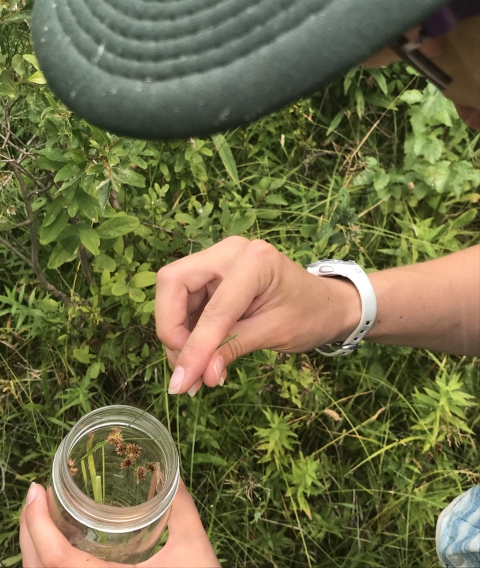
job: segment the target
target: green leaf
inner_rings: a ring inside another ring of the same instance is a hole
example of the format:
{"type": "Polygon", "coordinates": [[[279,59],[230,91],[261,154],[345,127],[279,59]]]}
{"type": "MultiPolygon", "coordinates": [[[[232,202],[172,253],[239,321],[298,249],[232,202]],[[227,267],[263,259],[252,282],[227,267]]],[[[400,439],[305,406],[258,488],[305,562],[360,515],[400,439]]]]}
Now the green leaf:
{"type": "Polygon", "coordinates": [[[479,186],[480,184],[480,172],[476,170],[472,164],[464,160],[462,160],[452,165],[451,174],[448,180],[448,187],[458,198],[463,193],[479,186]]]}
{"type": "Polygon", "coordinates": [[[130,158],[131,162],[142,169],[147,169],[148,167],[148,165],[146,161],[142,158],[139,156],[134,156],[130,155],[130,158]]]}
{"type": "Polygon", "coordinates": [[[36,70],[40,70],[40,68],[36,56],[32,54],[25,54],[24,53],[23,58],[31,64],[36,70]]]}
{"type": "Polygon", "coordinates": [[[165,178],[167,179],[167,182],[170,178],[170,175],[167,164],[166,164],[163,162],[161,162],[160,165],[160,170],[165,178]]]}
{"type": "Polygon", "coordinates": [[[38,198],[32,202],[32,211],[35,212],[43,208],[48,202],[46,198],[42,197],[38,198]]]}
{"type": "Polygon", "coordinates": [[[477,214],[477,210],[475,209],[470,209],[462,214],[452,222],[452,227],[458,229],[470,224],[476,218],[477,214]]]}
{"type": "Polygon", "coordinates": [[[212,136],[212,139],[218,152],[224,166],[231,179],[233,180],[238,187],[240,187],[240,185],[236,163],[229,145],[225,138],[222,134],[217,134],[212,136]]]}
{"type": "Polygon", "coordinates": [[[381,69],[377,69],[373,68],[368,70],[368,71],[372,77],[373,77],[383,93],[386,97],[388,94],[388,88],[385,76],[381,69]]]}
{"type": "MultiPolygon", "coordinates": [[[[101,281],[101,285],[102,287],[106,287],[110,282],[111,278],[110,272],[108,270],[104,269],[103,271],[102,269],[101,281]]],[[[94,269],[98,269],[97,268],[94,263],[94,269]]],[[[110,293],[111,291],[111,287],[109,291],[110,293]]]]}
{"type": "Polygon", "coordinates": [[[140,289],[138,288],[134,288],[130,287],[128,292],[129,298],[138,303],[145,301],[146,297],[145,293],[140,289]]]}
{"type": "Polygon", "coordinates": [[[12,58],[12,66],[15,71],[18,75],[22,77],[24,75],[25,71],[25,61],[21,55],[17,54],[12,58]]]}
{"type": "Polygon", "coordinates": [[[435,164],[439,160],[442,155],[444,148],[444,142],[434,137],[427,138],[423,148],[423,154],[426,160],[430,162],[431,164],[435,164]]]}
{"type": "Polygon", "coordinates": [[[85,248],[95,255],[98,255],[100,252],[99,248],[100,244],[100,238],[95,230],[86,226],[78,226],[78,228],[80,239],[85,248]]]}
{"type": "Polygon", "coordinates": [[[269,204],[282,206],[288,205],[288,201],[280,195],[276,194],[271,194],[266,196],[266,202],[269,204]]]}
{"type": "Polygon", "coordinates": [[[3,70],[0,74],[0,97],[5,97],[14,98],[16,94],[17,90],[17,86],[10,74],[7,70],[3,70]]]}
{"type": "Polygon", "coordinates": [[[78,233],[76,233],[67,237],[58,243],[51,255],[48,264],[48,269],[54,269],[58,268],[67,262],[69,262],[75,259],[77,255],[77,251],[80,241],[78,233]]]}
{"type": "Polygon", "coordinates": [[[334,132],[340,124],[342,120],[345,115],[345,109],[341,109],[336,115],[331,122],[328,129],[326,133],[326,136],[328,136],[334,132]]]}
{"type": "Polygon", "coordinates": [[[272,179],[269,185],[269,191],[273,191],[282,187],[285,185],[286,179],[287,178],[284,177],[280,178],[272,179]]]}
{"type": "MultiPolygon", "coordinates": [[[[16,564],[20,564],[22,560],[22,554],[17,554],[19,555],[9,557],[2,560],[2,565],[7,568],[16,564]]],[[[2,23],[0,20],[0,24],[2,23]]]]}
{"type": "Polygon", "coordinates": [[[196,452],[193,457],[193,463],[198,464],[212,464],[216,466],[224,467],[228,465],[227,461],[219,455],[206,453],[202,453],[196,452]]]}
{"type": "Polygon", "coordinates": [[[416,104],[420,102],[423,98],[423,94],[419,91],[415,89],[412,89],[407,91],[401,95],[400,100],[410,105],[416,104]]]}
{"type": "Polygon", "coordinates": [[[62,210],[52,223],[46,226],[42,226],[39,236],[40,244],[45,245],[55,240],[60,234],[67,225],[70,218],[66,210],[62,210]]]}
{"type": "Polygon", "coordinates": [[[142,306],[142,312],[146,314],[153,314],[154,312],[155,306],[155,302],[156,301],[152,300],[147,302],[142,306]]]}
{"type": "Polygon", "coordinates": [[[82,190],[76,190],[75,197],[80,208],[84,214],[90,221],[95,222],[97,221],[99,212],[99,204],[97,200],[89,194],[82,190]]]}
{"type": "Polygon", "coordinates": [[[73,355],[75,359],[81,363],[86,364],[90,364],[91,359],[92,355],[89,354],[89,350],[88,346],[83,346],[79,349],[74,349],[73,351],[73,355]]]}
{"type": "Polygon", "coordinates": [[[111,291],[114,296],[121,296],[125,295],[130,292],[129,291],[129,287],[126,283],[122,282],[116,282],[113,286],[111,291]]]}
{"type": "Polygon", "coordinates": [[[427,137],[424,135],[419,135],[415,137],[415,140],[413,146],[413,151],[416,156],[421,156],[423,152],[425,146],[427,142],[427,137]]]}
{"type": "Polygon", "coordinates": [[[56,183],[68,180],[78,173],[79,173],[80,169],[75,163],[71,162],[63,167],[56,175],[54,179],[56,183]]]}
{"type": "Polygon", "coordinates": [[[156,283],[156,272],[145,271],[144,272],[140,272],[134,275],[130,281],[129,286],[136,288],[143,288],[151,286],[156,283]]]}
{"type": "Polygon", "coordinates": [[[189,214],[180,212],[175,215],[175,220],[180,223],[183,224],[191,224],[195,223],[195,218],[189,214]]]}
{"type": "Polygon", "coordinates": [[[1,219],[0,217],[0,231],[7,231],[14,227],[16,225],[13,223],[8,219],[2,217],[1,219]]]}
{"type": "Polygon", "coordinates": [[[138,218],[133,216],[129,216],[125,214],[119,213],[115,217],[108,219],[100,224],[96,229],[101,239],[114,239],[134,231],[136,230],[140,223],[138,218]]]}
{"type": "Polygon", "coordinates": [[[54,161],[44,156],[40,156],[34,160],[34,164],[37,168],[50,171],[57,171],[61,170],[64,166],[64,161],[54,161]]]}
{"type": "Polygon", "coordinates": [[[362,118],[364,114],[365,110],[365,98],[363,92],[360,88],[357,88],[355,93],[356,105],[357,115],[358,113],[359,118],[362,118]]]}
{"type": "Polygon", "coordinates": [[[255,222],[256,218],[255,212],[252,210],[248,210],[247,212],[243,212],[237,211],[232,217],[228,225],[228,231],[229,235],[241,235],[247,231],[255,222]]]}
{"type": "Polygon", "coordinates": [[[386,96],[381,95],[377,93],[367,93],[365,96],[365,100],[366,102],[379,107],[395,111],[399,109],[393,102],[394,99],[386,96]]]}
{"type": "Polygon", "coordinates": [[[96,256],[93,262],[93,270],[100,272],[106,270],[109,272],[115,272],[117,265],[115,260],[106,254],[101,253],[97,256],[96,256]]]}
{"type": "Polygon", "coordinates": [[[374,180],[374,187],[378,194],[381,199],[388,197],[389,193],[384,191],[383,191],[388,185],[390,181],[390,176],[385,172],[386,171],[382,169],[375,173],[374,180]]]}
{"type": "Polygon", "coordinates": [[[97,361],[93,363],[92,363],[87,371],[89,377],[93,379],[99,378],[98,377],[100,373],[101,372],[105,372],[105,365],[101,362],[97,361]]]}
{"type": "Polygon", "coordinates": [[[276,219],[281,215],[281,211],[277,209],[271,208],[266,208],[262,209],[255,209],[255,213],[257,218],[259,219],[266,220],[272,220],[276,219]]]}
{"type": "Polygon", "coordinates": [[[47,83],[46,79],[41,71],[37,71],[31,75],[28,80],[29,82],[37,84],[43,85],[47,83]]]}
{"type": "Polygon", "coordinates": [[[43,227],[47,227],[55,221],[64,207],[65,205],[63,197],[62,196],[56,198],[53,202],[49,203],[46,209],[45,216],[43,222],[43,227]]]}
{"type": "Polygon", "coordinates": [[[433,165],[430,165],[425,172],[425,181],[429,184],[435,187],[437,192],[442,193],[445,191],[447,182],[450,175],[450,170],[451,162],[447,160],[443,160],[433,165]]]}
{"type": "Polygon", "coordinates": [[[52,416],[48,416],[47,419],[50,422],[56,425],[61,427],[68,432],[72,430],[72,426],[71,424],[69,425],[63,421],[56,418],[52,416]]]}
{"type": "Polygon", "coordinates": [[[124,169],[118,172],[115,172],[114,177],[119,181],[124,184],[134,187],[143,188],[146,186],[146,182],[145,177],[131,169],[124,169]]]}
{"type": "MultiPolygon", "coordinates": [[[[20,23],[25,21],[30,23],[31,19],[32,9],[23,9],[23,10],[7,13],[7,15],[0,19],[0,26],[2,25],[20,23]]],[[[10,6],[13,6],[12,2],[10,6]]],[[[1,13],[1,7],[0,10],[1,13]]],[[[4,5],[5,7],[5,2],[4,5]]]]}
{"type": "Polygon", "coordinates": [[[55,162],[61,162],[68,163],[70,162],[69,158],[65,157],[62,152],[62,151],[56,148],[45,148],[39,151],[40,156],[44,156],[48,159],[55,162]]]}

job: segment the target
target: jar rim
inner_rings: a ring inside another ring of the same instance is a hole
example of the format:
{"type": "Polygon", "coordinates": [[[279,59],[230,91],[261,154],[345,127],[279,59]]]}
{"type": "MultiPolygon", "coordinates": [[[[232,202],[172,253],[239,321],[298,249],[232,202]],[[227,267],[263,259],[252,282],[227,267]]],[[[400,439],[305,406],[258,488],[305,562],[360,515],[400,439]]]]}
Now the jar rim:
{"type": "Polygon", "coordinates": [[[135,407],[123,405],[114,405],[93,410],[82,417],[62,441],[56,452],[52,472],[52,484],[58,499],[67,512],[79,522],[92,529],[113,533],[122,533],[140,529],[153,523],[168,510],[177,492],[180,477],[178,455],[174,441],[169,432],[161,422],[150,414],[135,407]],[[122,517],[118,518],[119,507],[99,503],[87,496],[76,484],[68,471],[68,460],[71,450],[79,439],[100,426],[123,427],[130,427],[134,425],[146,429],[145,433],[157,441],[164,451],[167,463],[163,486],[160,492],[142,504],[122,508],[122,517]],[[160,435],[153,436],[150,430],[160,435]],[[135,419],[130,422],[126,417],[135,419]]]}

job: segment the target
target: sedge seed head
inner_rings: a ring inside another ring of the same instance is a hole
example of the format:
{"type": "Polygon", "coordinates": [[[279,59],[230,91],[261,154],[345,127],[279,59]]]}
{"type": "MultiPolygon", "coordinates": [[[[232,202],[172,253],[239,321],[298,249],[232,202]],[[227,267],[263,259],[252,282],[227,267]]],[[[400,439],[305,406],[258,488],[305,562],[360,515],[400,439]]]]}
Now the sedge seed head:
{"type": "Polygon", "coordinates": [[[117,446],[123,442],[123,437],[119,428],[113,428],[107,438],[108,443],[109,443],[114,446],[117,446]]]}
{"type": "Polygon", "coordinates": [[[152,474],[156,471],[157,467],[157,465],[156,464],[152,462],[148,462],[147,467],[147,468],[152,474]]]}
{"type": "Polygon", "coordinates": [[[123,443],[119,443],[116,447],[116,453],[120,456],[122,456],[126,454],[127,452],[127,446],[123,443]]]}
{"type": "Polygon", "coordinates": [[[126,469],[133,465],[133,461],[130,457],[126,457],[122,462],[120,466],[122,470],[123,469],[126,469]]]}
{"type": "Polygon", "coordinates": [[[144,466],[139,466],[136,471],[137,482],[138,484],[141,480],[145,479],[147,470],[146,469],[144,466]]]}
{"type": "Polygon", "coordinates": [[[126,452],[129,457],[134,460],[140,457],[141,455],[142,448],[137,444],[131,443],[126,446],[126,452]]]}

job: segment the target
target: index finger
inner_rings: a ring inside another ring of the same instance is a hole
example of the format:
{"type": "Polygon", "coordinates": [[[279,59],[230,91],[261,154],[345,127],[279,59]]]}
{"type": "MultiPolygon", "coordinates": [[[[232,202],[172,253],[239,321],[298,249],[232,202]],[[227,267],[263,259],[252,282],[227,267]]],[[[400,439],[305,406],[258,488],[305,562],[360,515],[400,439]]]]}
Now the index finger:
{"type": "Polygon", "coordinates": [[[221,280],[230,269],[239,253],[248,245],[249,241],[239,237],[232,237],[205,250],[171,263],[158,271],[155,302],[155,317],[157,336],[170,350],[181,351],[191,333],[186,324],[189,314],[195,312],[206,299],[206,292],[205,287],[210,283],[221,280]]]}
{"type": "Polygon", "coordinates": [[[255,298],[264,292],[270,286],[272,275],[271,266],[272,252],[278,254],[272,246],[262,241],[252,241],[246,248],[243,253],[220,284],[201,315],[196,326],[187,340],[177,360],[177,366],[172,377],[169,390],[173,394],[187,392],[191,387],[203,374],[211,357],[237,321],[245,314],[255,298]]]}

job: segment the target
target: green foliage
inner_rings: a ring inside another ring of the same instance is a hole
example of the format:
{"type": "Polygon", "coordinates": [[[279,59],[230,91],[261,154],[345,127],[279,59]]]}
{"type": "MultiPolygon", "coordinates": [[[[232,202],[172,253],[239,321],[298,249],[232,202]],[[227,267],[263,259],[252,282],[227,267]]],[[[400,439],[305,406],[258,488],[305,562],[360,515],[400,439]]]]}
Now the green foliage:
{"type": "Polygon", "coordinates": [[[450,377],[444,367],[435,382],[435,389],[426,387],[423,394],[416,387],[412,398],[421,412],[421,417],[412,429],[420,430],[426,434],[424,451],[430,450],[447,438],[450,444],[452,440],[458,443],[462,443],[465,434],[474,434],[465,419],[465,410],[469,407],[474,406],[473,396],[465,392],[461,376],[457,373],[450,377]]]}
{"type": "Polygon", "coordinates": [[[295,435],[292,431],[288,423],[292,415],[281,416],[268,408],[263,411],[268,422],[268,428],[255,427],[257,435],[261,443],[257,446],[258,450],[266,450],[266,455],[259,461],[266,462],[274,460],[276,469],[281,467],[282,462],[285,462],[286,452],[293,450],[293,444],[295,441],[295,435]]]}
{"type": "Polygon", "coordinates": [[[164,350],[156,338],[153,321],[155,272],[162,266],[234,234],[266,239],[303,266],[321,257],[354,258],[372,270],[433,258],[478,243],[479,138],[464,128],[447,101],[400,63],[383,70],[353,70],[322,92],[247,127],[211,139],[154,143],[123,139],[94,128],[66,110],[43,83],[29,39],[28,19],[33,2],[0,1],[0,259],[0,424],[3,430],[0,445],[0,557],[4,565],[18,566],[18,519],[29,482],[49,483],[52,459],[60,440],[82,414],[105,404],[126,403],[148,408],[171,430],[178,445],[183,478],[191,489],[219,557],[227,566],[435,567],[434,520],[449,500],[480,479],[479,454],[471,439],[479,433],[480,414],[471,397],[479,398],[478,362],[450,357],[440,360],[431,353],[366,344],[354,357],[334,361],[313,354],[288,356],[264,351],[246,356],[231,367],[224,389],[203,390],[195,397],[162,397],[170,376],[164,350]],[[25,193],[11,169],[13,161],[20,165],[25,193]],[[33,252],[50,289],[29,263],[33,252]],[[32,206],[33,224],[24,205],[32,206]],[[35,253],[34,236],[41,242],[35,253]]]}
{"type": "Polygon", "coordinates": [[[318,478],[320,474],[319,467],[319,461],[312,456],[305,457],[300,453],[297,459],[291,461],[291,473],[287,473],[287,478],[291,484],[286,494],[287,496],[294,497],[294,506],[298,505],[299,509],[305,513],[310,520],[312,520],[312,515],[308,499],[312,496],[321,494],[324,488],[318,478]]]}

